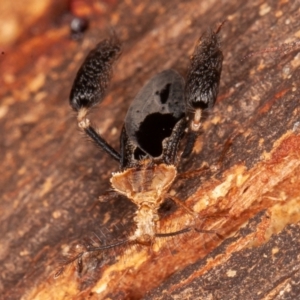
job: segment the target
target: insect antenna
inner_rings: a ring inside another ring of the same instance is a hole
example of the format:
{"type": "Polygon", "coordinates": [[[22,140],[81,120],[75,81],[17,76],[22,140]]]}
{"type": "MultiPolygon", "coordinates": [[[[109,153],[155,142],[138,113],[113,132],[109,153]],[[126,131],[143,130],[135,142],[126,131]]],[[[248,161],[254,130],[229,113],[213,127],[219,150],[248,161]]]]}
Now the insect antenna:
{"type": "Polygon", "coordinates": [[[210,109],[214,106],[217,97],[222,69],[223,57],[220,40],[219,33],[225,21],[223,21],[215,31],[208,29],[206,33],[200,37],[190,61],[190,65],[186,80],[185,91],[186,110],[189,123],[187,141],[182,157],[188,157],[192,151],[202,124],[202,115],[205,110],[210,109]]]}
{"type": "Polygon", "coordinates": [[[218,34],[221,30],[223,26],[228,20],[226,19],[222,21],[215,31],[215,34],[218,34]]]}
{"type": "Polygon", "coordinates": [[[90,121],[87,117],[87,114],[90,109],[96,105],[101,103],[103,100],[112,75],[113,64],[120,55],[121,51],[121,44],[115,33],[111,38],[104,40],[97,44],[95,48],[90,51],[82,65],[78,71],[76,76],[70,93],[69,102],[73,110],[77,112],[78,127],[102,149],[106,152],[114,159],[120,162],[121,156],[115,149],[106,142],[90,123],[90,121]]]}
{"type": "Polygon", "coordinates": [[[283,43],[278,46],[270,47],[260,50],[251,52],[243,57],[241,60],[242,61],[247,60],[245,59],[250,58],[256,56],[263,55],[267,53],[271,53],[278,52],[283,55],[287,54],[292,51],[296,48],[300,46],[300,40],[298,40],[288,43],[283,43]]]}

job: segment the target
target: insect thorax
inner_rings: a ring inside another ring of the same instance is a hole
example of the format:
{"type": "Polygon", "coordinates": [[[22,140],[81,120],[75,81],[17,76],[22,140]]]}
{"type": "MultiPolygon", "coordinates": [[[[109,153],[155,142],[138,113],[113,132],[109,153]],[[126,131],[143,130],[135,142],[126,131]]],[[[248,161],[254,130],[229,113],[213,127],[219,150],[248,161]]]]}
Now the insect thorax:
{"type": "Polygon", "coordinates": [[[148,160],[140,161],[140,166],[136,168],[129,168],[122,172],[113,174],[111,181],[113,188],[118,192],[126,196],[134,203],[138,206],[138,208],[134,220],[136,224],[136,229],[134,234],[130,238],[130,240],[137,241],[142,244],[149,244],[153,241],[156,231],[155,225],[159,218],[157,212],[160,205],[164,199],[164,195],[167,191],[174,180],[177,173],[175,165],[168,165],[164,163],[156,164],[148,160]]]}
{"type": "Polygon", "coordinates": [[[175,165],[168,165],[164,163],[157,164],[153,163],[149,160],[145,160],[141,162],[139,167],[130,168],[118,173],[114,173],[110,181],[111,181],[112,187],[118,192],[126,196],[139,207],[143,205],[147,205],[153,209],[157,206],[157,210],[163,198],[164,194],[168,189],[174,180],[177,173],[175,165]]]}

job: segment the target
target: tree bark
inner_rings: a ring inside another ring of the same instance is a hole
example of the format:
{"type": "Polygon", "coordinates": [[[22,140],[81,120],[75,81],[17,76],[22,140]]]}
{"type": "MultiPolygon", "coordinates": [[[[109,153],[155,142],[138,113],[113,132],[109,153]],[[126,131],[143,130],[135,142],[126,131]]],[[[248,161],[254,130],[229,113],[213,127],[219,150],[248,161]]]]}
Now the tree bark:
{"type": "Polygon", "coordinates": [[[78,8],[73,0],[68,3],[72,10],[90,20],[90,28],[77,40],[71,40],[69,28],[71,13],[61,9],[66,3],[39,12],[29,31],[25,28],[12,47],[7,45],[1,56],[0,110],[2,173],[1,177],[0,278],[0,293],[4,299],[252,299],[299,299],[300,261],[299,253],[300,245],[300,170],[299,65],[299,2],[271,1],[146,1],[89,1],[78,8]],[[83,258],[83,271],[79,274],[75,263],[66,268],[61,276],[54,278],[63,258],[77,251],[75,245],[84,244],[86,239],[109,244],[131,233],[134,229],[134,205],[124,197],[118,196],[101,202],[97,199],[110,188],[109,178],[112,172],[118,171],[118,164],[84,138],[77,129],[76,120],[68,103],[69,94],[76,72],[88,51],[100,40],[109,36],[112,27],[123,42],[123,52],[114,69],[114,75],[105,101],[91,113],[90,118],[107,140],[118,150],[119,137],[128,106],[143,85],[150,77],[167,68],[173,68],[185,76],[194,46],[200,36],[210,27],[214,29],[222,20],[227,20],[220,33],[224,58],[219,95],[214,109],[209,112],[190,158],[179,161],[178,170],[185,174],[173,184],[171,192],[199,215],[195,219],[182,208],[167,200],[160,210],[160,232],[170,232],[191,226],[213,233],[193,232],[156,241],[152,247],[141,246],[112,249],[83,258]],[[249,52],[266,51],[245,57],[249,52]]]}

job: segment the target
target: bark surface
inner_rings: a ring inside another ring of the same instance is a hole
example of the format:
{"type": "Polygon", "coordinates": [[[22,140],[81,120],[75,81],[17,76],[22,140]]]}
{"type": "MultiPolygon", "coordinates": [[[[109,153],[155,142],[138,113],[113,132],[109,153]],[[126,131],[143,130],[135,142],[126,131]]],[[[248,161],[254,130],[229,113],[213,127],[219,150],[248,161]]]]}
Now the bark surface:
{"type": "Polygon", "coordinates": [[[2,44],[0,58],[0,114],[2,171],[0,181],[1,198],[0,203],[0,295],[5,299],[237,299],[296,299],[300,297],[300,175],[300,91],[299,19],[300,1],[147,1],[91,1],[81,4],[75,1],[49,3],[47,9],[36,10],[36,14],[11,46],[2,44]],[[228,20],[221,31],[224,61],[219,94],[215,107],[209,112],[191,155],[178,164],[178,170],[184,174],[173,185],[171,191],[200,216],[195,219],[169,200],[160,209],[160,232],[170,232],[191,226],[218,233],[190,233],[166,239],[160,239],[151,247],[118,248],[84,258],[80,276],[73,263],[57,280],[53,277],[65,255],[76,250],[76,245],[84,242],[86,238],[92,238],[97,243],[112,243],[134,231],[134,205],[121,195],[101,202],[97,199],[110,188],[109,179],[112,172],[118,171],[118,164],[82,136],[77,128],[76,118],[68,103],[71,86],[77,71],[86,54],[102,39],[110,36],[112,27],[123,42],[123,52],[115,67],[112,81],[104,102],[92,111],[90,118],[107,140],[118,150],[119,137],[128,106],[145,82],[153,75],[167,68],[173,68],[185,76],[193,49],[199,37],[210,27],[215,28],[224,19],[228,20]],[[90,21],[90,27],[79,40],[71,40],[69,26],[72,17],[71,13],[87,17],[90,21]],[[242,58],[253,51],[260,51],[266,49],[266,53],[242,58]]]}

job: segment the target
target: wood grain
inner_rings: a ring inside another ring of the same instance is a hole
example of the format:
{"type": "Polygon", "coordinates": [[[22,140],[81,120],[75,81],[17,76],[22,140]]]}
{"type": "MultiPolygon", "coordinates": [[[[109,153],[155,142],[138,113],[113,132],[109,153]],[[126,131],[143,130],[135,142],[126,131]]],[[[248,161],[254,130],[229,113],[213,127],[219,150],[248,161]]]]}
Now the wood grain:
{"type": "Polygon", "coordinates": [[[19,39],[1,55],[0,114],[2,171],[0,181],[0,223],[0,293],[3,299],[254,299],[295,299],[299,296],[300,172],[299,65],[299,2],[279,1],[147,1],[88,1],[80,8],[90,21],[90,28],[78,42],[70,38],[69,24],[72,17],[70,11],[48,9],[52,17],[37,16],[34,26],[43,26],[44,30],[29,34],[26,28],[19,39]],[[113,78],[105,101],[90,116],[105,138],[118,150],[119,135],[128,106],[144,83],[153,75],[170,67],[185,75],[193,48],[200,35],[210,26],[214,28],[224,19],[228,20],[221,31],[224,62],[219,95],[214,109],[209,113],[191,156],[178,165],[179,172],[186,172],[208,166],[206,170],[191,178],[177,179],[171,191],[200,216],[194,220],[186,211],[169,201],[161,208],[160,232],[169,232],[195,223],[200,229],[216,231],[222,238],[214,234],[191,233],[167,239],[159,239],[153,247],[134,247],[97,254],[84,260],[84,270],[79,277],[74,264],[57,279],[53,276],[65,254],[89,237],[109,243],[127,235],[134,230],[133,216],[135,208],[128,200],[120,196],[101,203],[97,199],[110,188],[109,179],[112,172],[118,171],[118,165],[82,136],[76,126],[76,118],[68,104],[68,97],[73,79],[87,52],[100,40],[108,36],[112,27],[123,42],[123,53],[115,67],[113,78]],[[278,51],[242,58],[252,51],[258,51],[279,45],[278,51]]]}

